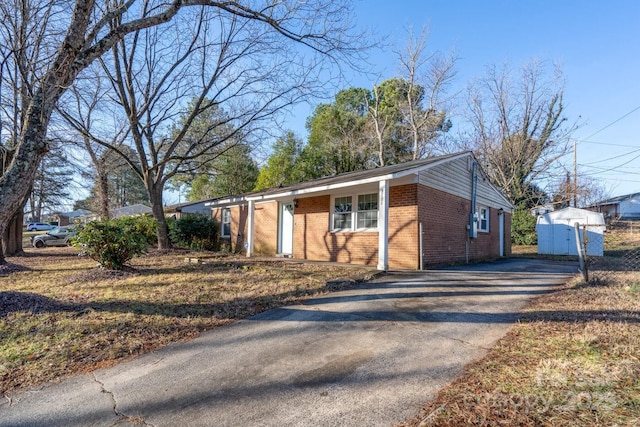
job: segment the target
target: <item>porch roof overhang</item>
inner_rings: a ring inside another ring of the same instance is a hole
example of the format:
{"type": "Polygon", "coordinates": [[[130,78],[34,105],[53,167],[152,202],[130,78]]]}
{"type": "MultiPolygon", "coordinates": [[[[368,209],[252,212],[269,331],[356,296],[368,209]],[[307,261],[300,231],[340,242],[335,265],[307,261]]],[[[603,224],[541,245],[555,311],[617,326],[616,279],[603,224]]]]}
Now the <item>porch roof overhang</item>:
{"type": "Polygon", "coordinates": [[[471,152],[465,152],[442,156],[374,169],[354,172],[308,181],[279,188],[273,188],[257,192],[217,199],[205,204],[213,208],[224,207],[238,205],[244,205],[251,201],[256,203],[289,199],[294,197],[329,192],[367,185],[376,185],[385,181],[394,182],[411,176],[454,159],[467,156],[472,156],[471,152]]]}

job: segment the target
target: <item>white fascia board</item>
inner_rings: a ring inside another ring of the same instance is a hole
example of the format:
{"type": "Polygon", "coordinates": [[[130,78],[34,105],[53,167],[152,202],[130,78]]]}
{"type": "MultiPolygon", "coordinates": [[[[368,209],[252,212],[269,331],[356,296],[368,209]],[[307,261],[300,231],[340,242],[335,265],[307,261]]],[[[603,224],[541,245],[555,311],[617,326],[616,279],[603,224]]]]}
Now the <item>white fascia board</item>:
{"type": "Polygon", "coordinates": [[[375,177],[354,181],[342,182],[296,190],[284,191],[276,194],[251,196],[247,197],[247,200],[259,201],[275,199],[308,194],[339,189],[377,182],[388,179],[392,179],[394,176],[391,174],[387,175],[375,177]]]}
{"type": "Polygon", "coordinates": [[[247,199],[243,196],[236,197],[232,197],[224,199],[218,199],[218,200],[205,203],[205,206],[208,206],[212,208],[223,207],[228,207],[232,205],[243,205],[247,203],[247,199]]]}

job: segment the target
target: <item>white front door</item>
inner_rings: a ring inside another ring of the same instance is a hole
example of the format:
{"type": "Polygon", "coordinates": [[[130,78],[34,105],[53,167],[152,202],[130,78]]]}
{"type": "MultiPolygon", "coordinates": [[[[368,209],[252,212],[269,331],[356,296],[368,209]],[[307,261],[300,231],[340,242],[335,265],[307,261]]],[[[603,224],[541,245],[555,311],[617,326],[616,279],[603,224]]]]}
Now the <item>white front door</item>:
{"type": "Polygon", "coordinates": [[[287,255],[292,255],[293,245],[294,208],[294,204],[291,202],[280,204],[279,239],[279,253],[287,255]]]}

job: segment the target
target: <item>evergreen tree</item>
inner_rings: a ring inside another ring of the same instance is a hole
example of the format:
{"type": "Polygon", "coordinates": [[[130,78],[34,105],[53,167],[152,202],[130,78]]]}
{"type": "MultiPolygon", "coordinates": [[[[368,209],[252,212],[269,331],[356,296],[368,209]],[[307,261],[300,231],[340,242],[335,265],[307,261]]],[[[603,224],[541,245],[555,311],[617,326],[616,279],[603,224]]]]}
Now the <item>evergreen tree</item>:
{"type": "Polygon", "coordinates": [[[302,141],[297,138],[293,132],[289,131],[283,137],[278,139],[273,147],[273,152],[267,161],[267,163],[260,171],[256,183],[255,190],[261,190],[267,188],[291,184],[299,181],[300,176],[297,175],[296,166],[300,167],[298,161],[300,157],[302,149],[302,141]]]}
{"type": "Polygon", "coordinates": [[[191,185],[187,195],[188,200],[193,201],[219,197],[235,194],[242,194],[250,191],[254,188],[259,173],[257,165],[250,155],[250,148],[244,144],[237,144],[230,148],[219,156],[209,164],[210,173],[201,174],[197,176],[191,181],[191,185]]]}

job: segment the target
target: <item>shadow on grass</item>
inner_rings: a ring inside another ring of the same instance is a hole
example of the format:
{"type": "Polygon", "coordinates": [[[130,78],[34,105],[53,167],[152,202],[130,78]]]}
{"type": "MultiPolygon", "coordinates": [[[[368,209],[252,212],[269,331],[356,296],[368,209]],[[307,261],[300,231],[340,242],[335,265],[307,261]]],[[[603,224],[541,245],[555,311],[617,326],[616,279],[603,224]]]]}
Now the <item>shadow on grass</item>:
{"type": "MultiPolygon", "coordinates": [[[[323,297],[310,300],[304,307],[288,307],[258,316],[255,320],[270,321],[297,321],[342,322],[346,320],[357,321],[431,322],[444,323],[504,323],[527,322],[579,322],[602,321],[626,323],[640,323],[640,312],[620,310],[565,310],[522,312],[479,311],[475,312],[429,309],[419,306],[394,310],[385,309],[336,311],[329,309],[307,309],[310,303],[315,307],[341,301],[323,297]]],[[[0,318],[13,312],[26,311],[35,314],[50,312],[72,312],[82,314],[94,311],[98,312],[127,313],[142,315],[157,315],[181,318],[214,316],[218,318],[238,320],[276,308],[299,303],[311,295],[309,291],[293,291],[271,296],[247,298],[237,298],[230,301],[211,303],[165,303],[122,300],[82,303],[67,303],[37,294],[12,291],[0,292],[0,318]]],[[[379,295],[376,299],[393,298],[399,300],[404,298],[415,299],[416,293],[409,294],[379,295]]],[[[423,293],[419,298],[430,297],[423,293]]]]}
{"type": "Polygon", "coordinates": [[[0,277],[5,277],[10,275],[14,273],[25,271],[31,271],[31,268],[18,264],[8,262],[4,264],[0,264],[0,277]]]}
{"type": "Polygon", "coordinates": [[[81,314],[93,311],[117,313],[128,313],[140,315],[158,315],[181,318],[214,316],[223,319],[241,319],[271,309],[288,305],[300,303],[307,298],[324,292],[340,290],[352,285],[357,282],[329,282],[324,288],[308,290],[294,290],[274,295],[269,295],[246,298],[240,297],[229,301],[209,303],[164,303],[126,300],[96,301],[84,303],[70,303],[34,293],[13,291],[0,291],[0,318],[4,317],[11,313],[23,311],[34,314],[60,312],[71,312],[81,314]]]}
{"type": "Polygon", "coordinates": [[[521,322],[557,322],[580,323],[595,321],[602,321],[622,323],[640,323],[640,312],[628,310],[555,310],[553,311],[537,311],[521,314],[518,319],[521,322]]]}

